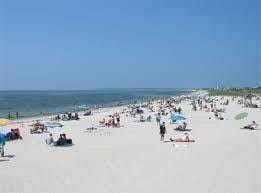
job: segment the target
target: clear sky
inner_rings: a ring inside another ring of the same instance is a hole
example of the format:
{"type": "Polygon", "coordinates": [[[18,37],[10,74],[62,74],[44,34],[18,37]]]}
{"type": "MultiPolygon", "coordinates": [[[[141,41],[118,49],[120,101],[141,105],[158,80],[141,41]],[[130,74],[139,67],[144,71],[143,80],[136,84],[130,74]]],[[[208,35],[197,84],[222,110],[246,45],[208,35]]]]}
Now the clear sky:
{"type": "Polygon", "coordinates": [[[260,0],[91,0],[0,0],[0,89],[82,89],[105,88],[151,88],[155,87],[160,88],[209,87],[218,85],[227,86],[255,86],[261,83],[260,57],[260,41],[261,37],[260,22],[260,0]]]}

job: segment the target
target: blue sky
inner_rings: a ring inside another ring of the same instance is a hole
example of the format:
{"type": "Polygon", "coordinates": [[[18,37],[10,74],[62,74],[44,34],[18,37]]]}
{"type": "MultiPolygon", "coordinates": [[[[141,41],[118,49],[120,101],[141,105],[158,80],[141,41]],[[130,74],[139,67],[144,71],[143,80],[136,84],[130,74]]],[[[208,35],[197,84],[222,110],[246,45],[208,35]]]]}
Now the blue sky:
{"type": "Polygon", "coordinates": [[[218,85],[233,86],[255,86],[261,83],[260,59],[260,35],[260,5],[257,0],[97,0],[93,1],[67,0],[44,0],[40,1],[28,0],[0,0],[0,89],[72,89],[157,87],[158,88],[210,87],[218,85]]]}

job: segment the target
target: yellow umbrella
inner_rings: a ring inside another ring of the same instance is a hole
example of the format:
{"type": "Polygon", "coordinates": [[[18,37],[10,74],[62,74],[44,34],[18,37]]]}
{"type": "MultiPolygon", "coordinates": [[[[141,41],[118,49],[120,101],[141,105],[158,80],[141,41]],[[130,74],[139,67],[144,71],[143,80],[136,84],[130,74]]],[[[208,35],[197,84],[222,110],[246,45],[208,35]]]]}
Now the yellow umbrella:
{"type": "Polygon", "coordinates": [[[4,126],[10,124],[10,120],[8,119],[0,119],[0,126],[4,126]]]}

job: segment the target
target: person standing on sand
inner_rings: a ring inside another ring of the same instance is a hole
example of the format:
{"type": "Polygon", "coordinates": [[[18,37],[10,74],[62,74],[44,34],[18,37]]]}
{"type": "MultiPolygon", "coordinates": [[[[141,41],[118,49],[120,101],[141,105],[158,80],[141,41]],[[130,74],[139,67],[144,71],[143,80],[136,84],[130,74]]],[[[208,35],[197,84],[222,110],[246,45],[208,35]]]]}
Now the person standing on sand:
{"type": "Polygon", "coordinates": [[[116,118],[117,120],[117,126],[120,127],[120,115],[118,114],[116,118]]]}
{"type": "Polygon", "coordinates": [[[165,123],[164,121],[160,126],[160,137],[161,135],[160,141],[164,141],[165,136],[166,132],[165,123]]]}
{"type": "Polygon", "coordinates": [[[157,117],[156,115],[156,120],[157,124],[161,125],[160,124],[161,118],[160,116],[160,113],[158,113],[157,117]]]}

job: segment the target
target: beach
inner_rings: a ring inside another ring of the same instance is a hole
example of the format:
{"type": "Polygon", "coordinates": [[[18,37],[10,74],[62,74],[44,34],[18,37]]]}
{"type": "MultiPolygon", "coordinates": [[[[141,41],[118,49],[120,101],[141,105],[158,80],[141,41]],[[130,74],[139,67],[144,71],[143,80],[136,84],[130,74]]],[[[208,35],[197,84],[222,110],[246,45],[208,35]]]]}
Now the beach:
{"type": "MultiPolygon", "coordinates": [[[[64,133],[73,140],[73,145],[66,147],[56,147],[47,145],[44,141],[50,133],[36,134],[30,134],[30,125],[35,118],[27,118],[3,127],[3,129],[20,127],[23,139],[7,142],[5,150],[6,157],[0,158],[0,192],[90,192],[94,193],[109,192],[122,192],[127,193],[136,192],[147,193],[154,192],[171,193],[175,192],[180,193],[256,193],[261,192],[261,186],[259,182],[261,175],[260,163],[261,159],[261,128],[255,130],[239,129],[254,120],[261,125],[261,108],[244,108],[230,97],[224,97],[232,101],[227,106],[216,104],[220,108],[225,108],[227,113],[223,113],[224,120],[217,120],[213,118],[213,113],[198,110],[192,111],[190,101],[185,100],[178,104],[182,109],[182,115],[186,117],[187,125],[190,130],[189,135],[196,143],[178,143],[168,142],[169,138],[182,136],[183,132],[175,131],[176,124],[171,124],[168,116],[162,116],[162,121],[166,122],[166,132],[165,142],[160,141],[159,128],[155,120],[155,112],[150,112],[146,108],[143,114],[153,116],[152,122],[139,122],[137,118],[133,118],[120,113],[121,120],[120,127],[98,127],[96,132],[88,132],[86,128],[95,127],[105,117],[124,110],[127,106],[112,107],[94,111],[92,116],[84,116],[80,113],[80,121],[61,121],[63,127],[47,129],[53,134],[54,139],[58,138],[60,133],[64,133]],[[234,120],[235,115],[242,112],[247,112],[248,116],[241,120],[234,120]]],[[[50,119],[48,117],[38,117],[41,121],[50,119]]],[[[252,101],[261,106],[261,101],[252,101]]],[[[201,96],[206,92],[200,92],[201,96]]]]}

